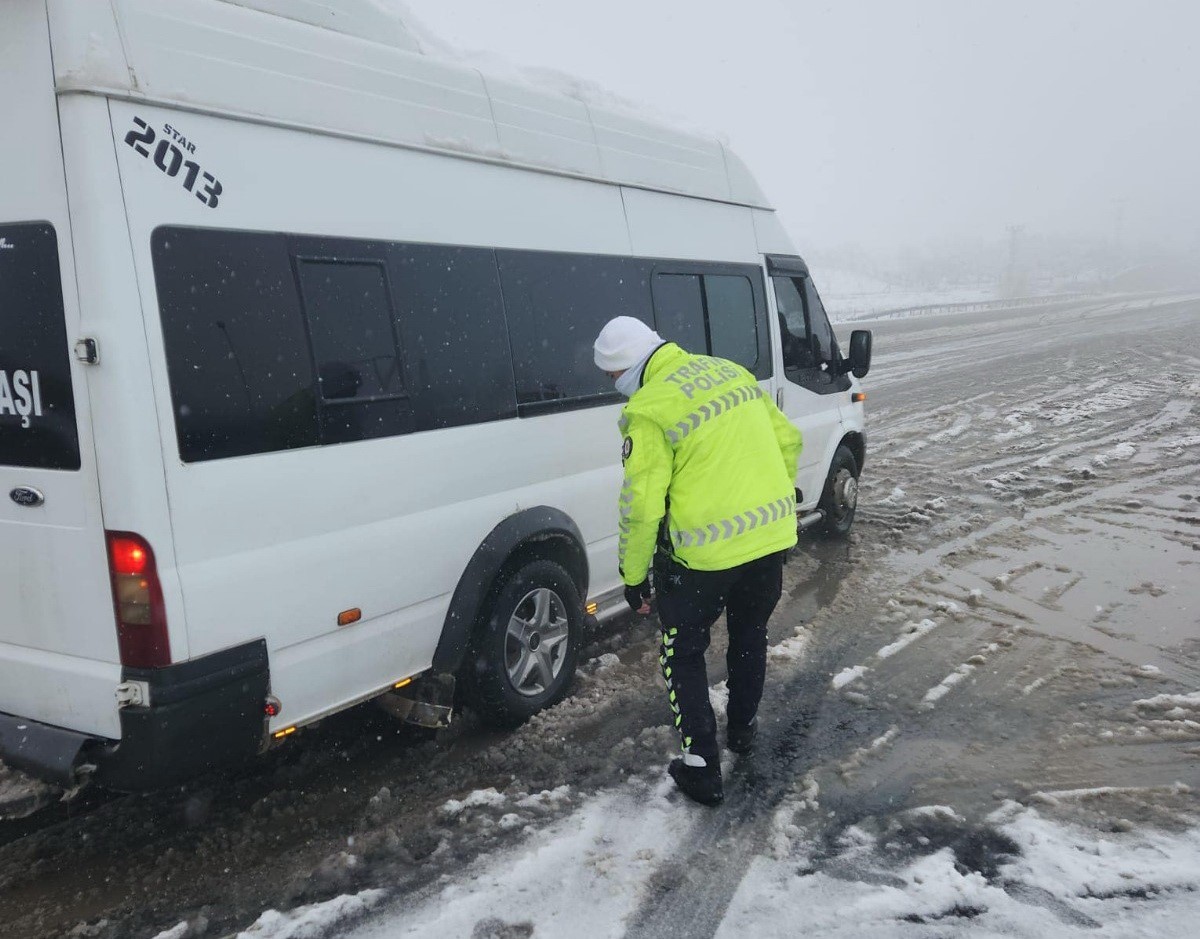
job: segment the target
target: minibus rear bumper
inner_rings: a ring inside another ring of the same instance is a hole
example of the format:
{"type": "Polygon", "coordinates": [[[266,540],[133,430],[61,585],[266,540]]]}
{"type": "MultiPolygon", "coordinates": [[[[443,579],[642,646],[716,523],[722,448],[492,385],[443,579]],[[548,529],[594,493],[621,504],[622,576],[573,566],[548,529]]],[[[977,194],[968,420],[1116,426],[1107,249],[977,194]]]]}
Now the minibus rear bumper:
{"type": "Polygon", "coordinates": [[[141,683],[148,704],[123,707],[120,712],[122,736],[119,741],[101,739],[11,715],[0,714],[0,760],[31,775],[67,788],[78,784],[85,775],[110,788],[126,791],[147,791],[187,780],[210,770],[241,762],[261,752],[267,728],[263,705],[269,692],[269,667],[265,641],[261,640],[205,657],[157,669],[123,669],[122,681],[141,683]]]}

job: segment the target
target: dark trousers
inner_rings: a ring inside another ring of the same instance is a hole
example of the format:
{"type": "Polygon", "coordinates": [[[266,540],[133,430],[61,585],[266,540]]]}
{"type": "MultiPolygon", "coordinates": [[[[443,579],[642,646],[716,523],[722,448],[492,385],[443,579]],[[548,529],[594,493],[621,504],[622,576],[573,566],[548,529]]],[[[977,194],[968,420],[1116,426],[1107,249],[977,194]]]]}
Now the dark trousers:
{"type": "Polygon", "coordinates": [[[727,657],[729,697],[727,713],[729,723],[747,725],[755,718],[763,690],[767,648],[767,622],[781,595],[784,553],[777,553],[725,571],[693,571],[665,558],[655,561],[655,582],[662,633],[660,658],[676,728],[680,731],[684,751],[701,756],[711,765],[720,765],[715,718],[710,702],[705,656],[710,640],[710,629],[724,610],[730,639],[727,657]]]}

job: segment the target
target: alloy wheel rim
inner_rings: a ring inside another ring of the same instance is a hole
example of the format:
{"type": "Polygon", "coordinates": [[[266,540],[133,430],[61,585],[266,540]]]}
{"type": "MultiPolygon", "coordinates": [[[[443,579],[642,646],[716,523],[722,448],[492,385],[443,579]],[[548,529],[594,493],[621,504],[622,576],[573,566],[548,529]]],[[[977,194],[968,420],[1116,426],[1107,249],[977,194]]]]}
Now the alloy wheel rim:
{"type": "Polygon", "coordinates": [[[505,638],[505,661],[507,674],[511,685],[516,692],[528,698],[543,695],[561,674],[565,662],[570,628],[565,604],[556,592],[548,588],[537,588],[528,592],[516,606],[509,620],[505,638]]]}
{"type": "Polygon", "coordinates": [[[834,495],[834,502],[838,515],[843,517],[856,508],[858,489],[858,482],[850,471],[844,468],[837,473],[835,478],[834,495]]]}

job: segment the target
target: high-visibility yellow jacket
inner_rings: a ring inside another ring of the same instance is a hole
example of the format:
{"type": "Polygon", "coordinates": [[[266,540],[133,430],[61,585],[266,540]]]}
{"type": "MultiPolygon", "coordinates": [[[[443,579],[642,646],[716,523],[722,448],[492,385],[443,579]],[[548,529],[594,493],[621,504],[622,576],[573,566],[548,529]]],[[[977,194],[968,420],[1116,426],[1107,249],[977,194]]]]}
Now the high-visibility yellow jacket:
{"type": "Polygon", "coordinates": [[[644,368],[642,385],[631,397],[620,418],[625,476],[619,500],[619,554],[622,577],[627,585],[641,584],[649,571],[664,516],[673,558],[689,568],[699,570],[725,570],[794,546],[797,540],[795,481],[803,438],[745,368],[722,359],[688,353],[671,342],[657,349],[644,368]]]}

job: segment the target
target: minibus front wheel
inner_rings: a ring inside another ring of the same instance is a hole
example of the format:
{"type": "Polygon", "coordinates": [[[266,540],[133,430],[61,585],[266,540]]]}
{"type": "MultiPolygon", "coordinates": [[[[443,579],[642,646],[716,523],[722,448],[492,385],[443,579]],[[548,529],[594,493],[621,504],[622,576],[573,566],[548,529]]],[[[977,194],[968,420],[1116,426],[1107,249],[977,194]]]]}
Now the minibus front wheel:
{"type": "Polygon", "coordinates": [[[536,557],[503,574],[491,596],[475,646],[472,664],[473,706],[484,723],[508,729],[520,725],[533,715],[563,699],[572,681],[577,664],[582,630],[582,604],[577,587],[565,568],[553,561],[536,557]]]}
{"type": "Polygon", "coordinates": [[[854,521],[857,505],[859,468],[853,453],[846,445],[840,445],[835,452],[818,507],[825,514],[821,530],[827,537],[840,538],[847,536],[854,521]]]}

